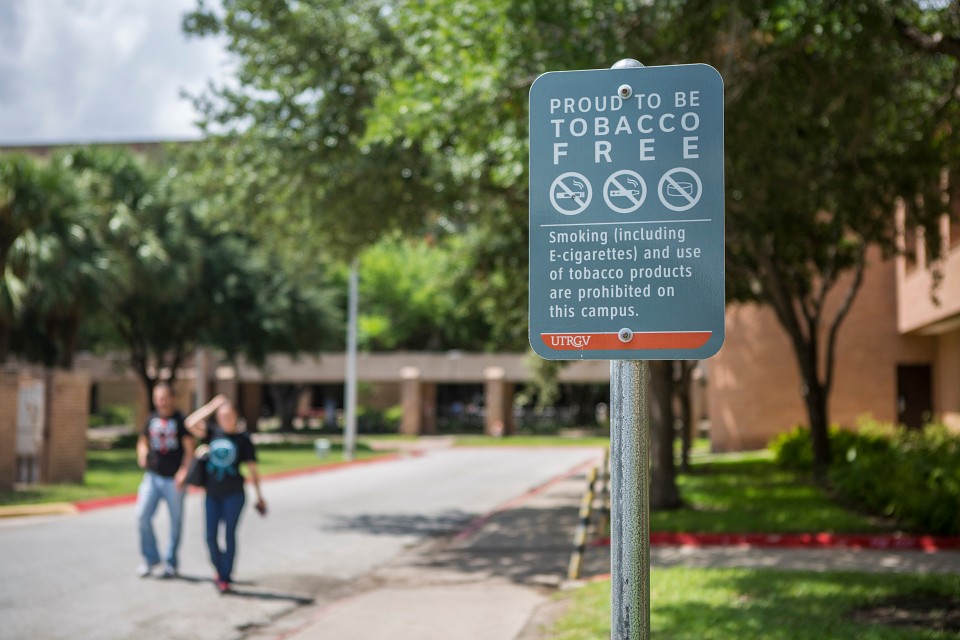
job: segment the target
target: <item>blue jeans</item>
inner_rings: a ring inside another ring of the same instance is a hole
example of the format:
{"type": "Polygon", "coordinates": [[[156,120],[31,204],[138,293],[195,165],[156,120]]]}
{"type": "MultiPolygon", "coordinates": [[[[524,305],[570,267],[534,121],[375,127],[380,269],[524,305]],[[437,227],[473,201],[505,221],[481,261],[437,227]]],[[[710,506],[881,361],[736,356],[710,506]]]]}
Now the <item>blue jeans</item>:
{"type": "Polygon", "coordinates": [[[222,496],[213,497],[208,494],[206,498],[206,538],[211,561],[217,573],[218,579],[230,582],[232,578],[232,571],[236,554],[236,531],[245,501],[245,493],[241,491],[222,496]],[[225,549],[221,550],[218,539],[220,522],[224,522],[224,529],[225,549]]]}
{"type": "Polygon", "coordinates": [[[181,534],[185,491],[176,489],[174,478],[161,476],[151,471],[146,471],[138,490],[136,510],[140,534],[141,552],[147,565],[157,565],[161,560],[153,527],[153,518],[161,498],[167,503],[170,520],[170,536],[163,560],[170,567],[177,569],[177,556],[181,534]]]}

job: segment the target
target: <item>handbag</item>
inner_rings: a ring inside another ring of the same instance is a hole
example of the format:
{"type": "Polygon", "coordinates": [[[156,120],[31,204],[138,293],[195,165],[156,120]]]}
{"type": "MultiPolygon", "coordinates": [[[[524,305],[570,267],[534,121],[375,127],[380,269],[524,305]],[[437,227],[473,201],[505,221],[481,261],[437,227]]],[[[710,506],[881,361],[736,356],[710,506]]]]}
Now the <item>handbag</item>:
{"type": "Polygon", "coordinates": [[[204,455],[198,457],[194,457],[188,470],[185,480],[187,484],[195,486],[205,486],[207,479],[207,464],[208,456],[204,455]]]}

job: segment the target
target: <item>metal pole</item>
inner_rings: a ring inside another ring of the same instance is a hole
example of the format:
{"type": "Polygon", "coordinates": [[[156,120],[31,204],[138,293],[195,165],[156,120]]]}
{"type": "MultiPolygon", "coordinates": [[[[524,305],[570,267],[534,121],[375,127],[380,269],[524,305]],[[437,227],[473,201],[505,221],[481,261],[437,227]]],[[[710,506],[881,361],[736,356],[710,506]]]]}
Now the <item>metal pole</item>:
{"type": "Polygon", "coordinates": [[[645,361],[615,361],[611,362],[611,460],[610,464],[611,496],[611,640],[648,640],[650,636],[650,597],[649,498],[650,475],[649,471],[650,433],[647,391],[650,380],[649,364],[645,361]]]}
{"type": "Polygon", "coordinates": [[[357,427],[357,372],[356,368],[357,352],[357,324],[358,302],[358,261],[356,257],[351,264],[349,279],[349,291],[345,393],[345,421],[344,456],[348,461],[354,458],[357,427]]]}
{"type": "MultiPolygon", "coordinates": [[[[611,640],[650,640],[650,551],[649,546],[650,428],[647,395],[650,379],[649,364],[645,361],[628,361],[612,360],[611,365],[611,460],[610,464],[611,498],[611,640]]],[[[641,62],[631,59],[623,59],[614,64],[613,69],[644,67],[641,62]]]]}

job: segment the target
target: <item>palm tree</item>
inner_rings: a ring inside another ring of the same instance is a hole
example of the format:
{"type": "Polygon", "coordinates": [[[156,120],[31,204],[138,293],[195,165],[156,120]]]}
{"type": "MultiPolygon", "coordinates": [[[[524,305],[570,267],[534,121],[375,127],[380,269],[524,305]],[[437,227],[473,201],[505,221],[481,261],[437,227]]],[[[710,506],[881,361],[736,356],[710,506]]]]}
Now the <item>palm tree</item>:
{"type": "Polygon", "coordinates": [[[66,176],[56,166],[44,165],[29,157],[21,154],[13,154],[0,157],[0,362],[5,362],[9,354],[11,332],[22,309],[28,289],[25,280],[28,276],[31,244],[24,239],[25,234],[48,221],[55,211],[69,207],[72,203],[71,190],[66,176]]]}

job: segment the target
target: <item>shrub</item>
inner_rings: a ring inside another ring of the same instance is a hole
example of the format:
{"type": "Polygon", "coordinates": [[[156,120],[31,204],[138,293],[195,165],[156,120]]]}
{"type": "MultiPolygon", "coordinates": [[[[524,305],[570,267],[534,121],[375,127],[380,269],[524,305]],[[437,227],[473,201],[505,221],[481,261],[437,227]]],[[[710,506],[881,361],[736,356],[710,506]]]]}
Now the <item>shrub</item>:
{"type": "MultiPolygon", "coordinates": [[[[877,515],[895,518],[900,525],[910,529],[938,535],[960,535],[960,436],[953,434],[943,425],[929,425],[923,430],[913,431],[862,419],[856,432],[834,428],[830,432],[831,450],[834,460],[828,477],[837,499],[857,509],[877,515]]],[[[808,471],[813,467],[809,430],[799,427],[777,437],[770,446],[779,465],[798,471],[808,471]]]]}
{"type": "Polygon", "coordinates": [[[399,431],[402,422],[404,410],[402,405],[395,405],[388,408],[384,411],[384,420],[388,429],[392,431],[399,431]]]}
{"type": "Polygon", "coordinates": [[[135,407],[127,405],[108,405],[95,414],[89,415],[89,427],[95,427],[121,425],[132,425],[134,420],[135,407]]]}

